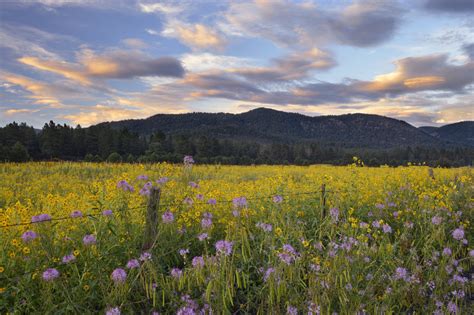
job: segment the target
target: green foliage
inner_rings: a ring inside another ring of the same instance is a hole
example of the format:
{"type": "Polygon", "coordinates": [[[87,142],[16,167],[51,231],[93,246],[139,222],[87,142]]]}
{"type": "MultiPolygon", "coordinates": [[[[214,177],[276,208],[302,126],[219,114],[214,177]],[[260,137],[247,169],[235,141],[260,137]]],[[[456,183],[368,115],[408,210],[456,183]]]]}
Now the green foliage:
{"type": "Polygon", "coordinates": [[[121,155],[116,152],[114,152],[110,154],[107,159],[107,162],[116,163],[122,162],[122,158],[121,155]]]}

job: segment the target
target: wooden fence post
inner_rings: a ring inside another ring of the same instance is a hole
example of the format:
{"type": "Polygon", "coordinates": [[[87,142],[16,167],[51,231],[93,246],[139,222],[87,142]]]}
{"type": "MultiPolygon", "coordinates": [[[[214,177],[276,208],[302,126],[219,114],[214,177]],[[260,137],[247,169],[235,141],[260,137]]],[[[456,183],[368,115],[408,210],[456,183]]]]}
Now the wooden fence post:
{"type": "Polygon", "coordinates": [[[151,248],[156,239],[158,223],[158,214],[160,199],[161,192],[160,188],[152,187],[150,191],[147,207],[145,228],[144,233],[144,239],[142,249],[147,250],[151,248]]]}
{"type": "Polygon", "coordinates": [[[323,221],[325,219],[327,214],[326,213],[326,185],[323,183],[321,186],[321,203],[322,213],[322,217],[323,221]]]}
{"type": "Polygon", "coordinates": [[[434,180],[435,179],[434,175],[434,171],[433,168],[429,168],[428,173],[432,180],[433,179],[434,180]]]}

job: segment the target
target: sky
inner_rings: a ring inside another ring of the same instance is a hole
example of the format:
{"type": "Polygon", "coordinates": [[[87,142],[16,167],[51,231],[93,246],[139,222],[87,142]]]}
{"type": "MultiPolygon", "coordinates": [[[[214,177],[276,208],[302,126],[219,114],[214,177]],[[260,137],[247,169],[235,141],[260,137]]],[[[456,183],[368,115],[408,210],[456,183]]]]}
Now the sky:
{"type": "Polygon", "coordinates": [[[88,126],[105,121],[144,118],[160,113],[211,112],[238,113],[261,107],[315,116],[354,113],[378,114],[404,120],[416,126],[427,125],[437,126],[464,120],[474,120],[474,0],[375,0],[361,1],[331,0],[304,1],[264,0],[251,1],[199,0],[162,1],[130,0],[1,0],[0,5],[0,126],[12,122],[25,122],[38,128],[51,120],[72,125],[88,126]]]}

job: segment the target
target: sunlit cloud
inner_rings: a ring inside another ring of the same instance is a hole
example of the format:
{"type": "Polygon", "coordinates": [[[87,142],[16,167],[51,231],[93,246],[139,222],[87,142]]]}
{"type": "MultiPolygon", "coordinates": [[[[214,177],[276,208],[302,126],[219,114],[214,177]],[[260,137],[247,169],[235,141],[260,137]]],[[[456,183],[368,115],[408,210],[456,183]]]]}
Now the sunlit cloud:
{"type": "Polygon", "coordinates": [[[70,63],[62,61],[41,59],[34,57],[23,57],[18,59],[19,62],[37,69],[55,73],[85,85],[91,85],[96,78],[103,79],[125,79],[137,77],[148,76],[179,77],[183,76],[184,70],[179,60],[172,57],[167,57],[151,58],[140,52],[136,51],[128,51],[116,50],[100,55],[89,49],[84,49],[78,53],[78,63],[70,63]]]}
{"type": "Polygon", "coordinates": [[[220,50],[224,48],[226,44],[226,41],[224,37],[212,28],[202,24],[185,24],[181,22],[175,21],[168,24],[166,28],[162,33],[165,36],[170,37],[174,37],[181,41],[184,44],[194,49],[200,50],[203,49],[213,49],[220,50]]]}
{"type": "Polygon", "coordinates": [[[19,114],[30,114],[35,113],[39,111],[39,109],[9,109],[4,111],[4,114],[8,116],[11,116],[19,114]]]}

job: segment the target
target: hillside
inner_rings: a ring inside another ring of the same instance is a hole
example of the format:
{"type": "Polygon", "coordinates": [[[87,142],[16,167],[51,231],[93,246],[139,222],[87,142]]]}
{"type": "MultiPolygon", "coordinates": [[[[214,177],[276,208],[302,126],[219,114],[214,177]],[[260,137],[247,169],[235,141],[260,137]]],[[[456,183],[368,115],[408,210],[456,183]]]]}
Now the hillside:
{"type": "Polygon", "coordinates": [[[451,124],[440,127],[434,127],[428,126],[419,128],[428,134],[436,138],[449,143],[466,145],[470,146],[474,146],[474,121],[465,121],[462,122],[451,124]]]}
{"type": "Polygon", "coordinates": [[[312,117],[294,113],[289,113],[263,108],[259,108],[240,114],[212,113],[160,114],[145,119],[103,123],[115,129],[125,128],[143,135],[148,135],[158,131],[170,134],[188,134],[211,135],[216,138],[225,139],[251,140],[261,142],[278,142],[289,143],[295,141],[315,141],[328,144],[335,144],[346,147],[386,148],[411,145],[410,146],[422,145],[437,146],[443,145],[441,140],[403,121],[377,115],[359,114],[351,114],[336,116],[324,116],[312,117]]]}

